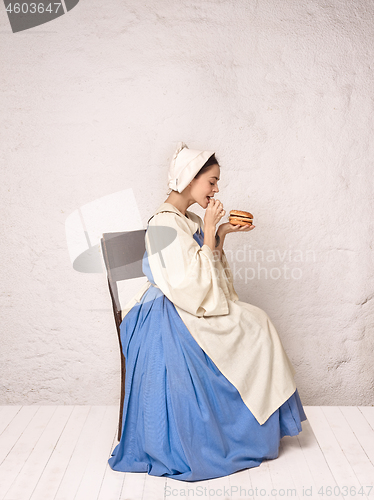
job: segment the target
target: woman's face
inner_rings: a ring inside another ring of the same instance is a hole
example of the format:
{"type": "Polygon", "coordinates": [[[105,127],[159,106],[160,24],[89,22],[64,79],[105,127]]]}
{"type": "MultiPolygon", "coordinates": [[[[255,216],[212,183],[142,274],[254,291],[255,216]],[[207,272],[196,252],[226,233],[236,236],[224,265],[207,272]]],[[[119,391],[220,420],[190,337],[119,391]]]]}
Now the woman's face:
{"type": "Polygon", "coordinates": [[[191,180],[191,195],[198,204],[203,208],[207,208],[209,203],[209,198],[214,196],[215,194],[219,192],[218,186],[218,182],[220,178],[220,168],[217,164],[213,164],[209,170],[202,174],[198,178],[191,180]]]}

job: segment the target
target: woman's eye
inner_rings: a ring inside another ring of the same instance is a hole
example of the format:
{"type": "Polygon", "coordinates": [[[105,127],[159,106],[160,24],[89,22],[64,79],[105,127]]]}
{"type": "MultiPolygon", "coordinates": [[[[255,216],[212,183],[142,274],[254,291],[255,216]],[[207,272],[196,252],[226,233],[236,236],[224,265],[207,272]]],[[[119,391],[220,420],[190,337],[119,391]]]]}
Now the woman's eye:
{"type": "Polygon", "coordinates": [[[215,184],[210,182],[210,183],[213,187],[214,185],[215,184]]]}

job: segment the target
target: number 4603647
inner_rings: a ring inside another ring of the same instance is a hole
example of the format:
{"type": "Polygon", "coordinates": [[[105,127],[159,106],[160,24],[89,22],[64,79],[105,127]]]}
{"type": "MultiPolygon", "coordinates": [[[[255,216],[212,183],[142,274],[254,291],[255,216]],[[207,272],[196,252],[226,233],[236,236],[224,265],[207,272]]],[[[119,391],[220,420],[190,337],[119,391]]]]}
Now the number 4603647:
{"type": "Polygon", "coordinates": [[[14,3],[13,6],[11,1],[6,9],[7,12],[16,14],[21,13],[42,13],[46,12],[53,13],[57,13],[60,7],[62,8],[61,3],[50,3],[46,5],[43,3],[37,3],[39,4],[33,3],[30,4],[26,3],[14,3]]]}

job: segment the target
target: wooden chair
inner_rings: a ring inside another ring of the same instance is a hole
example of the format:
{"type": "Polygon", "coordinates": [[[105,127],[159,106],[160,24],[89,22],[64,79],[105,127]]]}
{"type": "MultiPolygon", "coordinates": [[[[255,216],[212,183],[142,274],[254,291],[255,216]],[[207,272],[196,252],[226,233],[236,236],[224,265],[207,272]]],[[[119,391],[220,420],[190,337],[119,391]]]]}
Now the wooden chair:
{"type": "MultiPolygon", "coordinates": [[[[120,334],[120,325],[122,321],[121,312],[121,305],[118,290],[117,282],[134,278],[144,276],[142,269],[142,259],[145,252],[145,235],[146,229],[125,232],[103,233],[101,240],[102,251],[107,272],[108,284],[119,342],[121,363],[121,390],[118,435],[118,441],[120,440],[122,429],[122,418],[125,390],[126,361],[123,352],[120,334]]],[[[129,296],[128,300],[132,299],[129,296]]]]}

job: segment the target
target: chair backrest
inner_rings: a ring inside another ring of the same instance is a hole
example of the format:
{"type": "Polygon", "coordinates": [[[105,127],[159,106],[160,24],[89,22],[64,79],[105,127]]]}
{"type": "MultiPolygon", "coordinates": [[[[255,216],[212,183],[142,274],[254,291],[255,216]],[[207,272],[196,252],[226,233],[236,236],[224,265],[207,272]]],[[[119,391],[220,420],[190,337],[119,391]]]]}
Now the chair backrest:
{"type": "Polygon", "coordinates": [[[138,277],[144,276],[142,269],[142,261],[145,251],[145,229],[123,232],[103,233],[101,240],[102,250],[108,278],[108,283],[112,299],[115,316],[119,315],[120,319],[121,305],[118,290],[117,282],[138,277]]]}

